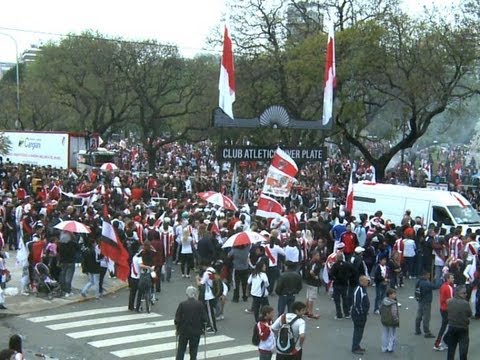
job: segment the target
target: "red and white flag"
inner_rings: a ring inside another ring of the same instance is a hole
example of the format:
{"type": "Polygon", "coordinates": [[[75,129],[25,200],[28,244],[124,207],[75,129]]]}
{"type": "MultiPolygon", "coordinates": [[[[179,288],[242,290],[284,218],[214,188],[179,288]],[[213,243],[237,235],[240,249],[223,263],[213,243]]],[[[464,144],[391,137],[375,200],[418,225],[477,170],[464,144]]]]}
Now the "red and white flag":
{"type": "Polygon", "coordinates": [[[112,225],[106,221],[102,221],[102,235],[100,243],[100,249],[102,254],[112,260],[116,265],[116,277],[123,281],[127,281],[129,276],[130,268],[128,263],[129,255],[127,251],[118,237],[112,225]]]}
{"type": "Polygon", "coordinates": [[[233,104],[235,101],[235,81],[234,60],[232,46],[232,42],[229,31],[228,26],[225,24],[224,34],[223,52],[221,62],[219,82],[219,107],[229,116],[233,119],[233,104]]]}
{"type": "Polygon", "coordinates": [[[324,82],[323,114],[322,121],[322,125],[327,126],[331,126],[333,118],[333,110],[334,90],[336,86],[335,53],[335,49],[334,32],[333,22],[330,22],[328,30],[328,38],[325,63],[324,82]]]}
{"type": "Polygon", "coordinates": [[[352,214],[353,208],[353,172],[350,172],[350,176],[347,193],[346,202],[346,210],[351,214],[352,214]]]}
{"type": "Polygon", "coordinates": [[[295,176],[298,172],[298,168],[294,160],[284,151],[279,148],[277,148],[266,176],[262,192],[268,194],[279,197],[288,197],[292,188],[296,181],[295,176]]]}
{"type": "Polygon", "coordinates": [[[284,212],[284,208],[279,202],[272,198],[261,193],[260,195],[256,212],[256,216],[267,218],[275,218],[279,216],[283,216],[284,212]]]}
{"type": "Polygon", "coordinates": [[[289,156],[286,152],[279,148],[278,147],[273,157],[271,162],[271,166],[275,167],[275,168],[289,176],[295,177],[298,172],[298,167],[294,160],[289,156]]]}

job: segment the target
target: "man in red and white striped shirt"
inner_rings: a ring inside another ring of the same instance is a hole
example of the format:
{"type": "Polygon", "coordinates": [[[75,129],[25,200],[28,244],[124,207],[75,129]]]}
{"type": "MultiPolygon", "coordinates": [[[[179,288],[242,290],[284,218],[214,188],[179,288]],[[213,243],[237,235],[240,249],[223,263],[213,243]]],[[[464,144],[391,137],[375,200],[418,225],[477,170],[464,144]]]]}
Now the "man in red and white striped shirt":
{"type": "Polygon", "coordinates": [[[454,234],[449,240],[449,252],[452,263],[453,261],[462,260],[463,244],[461,237],[461,229],[456,229],[454,230],[454,234]]]}

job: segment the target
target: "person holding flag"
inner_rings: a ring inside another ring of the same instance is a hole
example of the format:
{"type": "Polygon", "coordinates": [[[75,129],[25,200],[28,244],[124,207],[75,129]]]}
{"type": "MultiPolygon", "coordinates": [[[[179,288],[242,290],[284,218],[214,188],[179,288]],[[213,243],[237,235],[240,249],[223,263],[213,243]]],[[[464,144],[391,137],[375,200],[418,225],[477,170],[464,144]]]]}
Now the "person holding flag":
{"type": "Polygon", "coordinates": [[[100,250],[102,255],[107,257],[115,263],[116,267],[116,277],[123,281],[127,281],[130,273],[129,258],[129,254],[120,240],[113,226],[108,220],[108,208],[104,205],[104,218],[102,222],[100,250]]]}

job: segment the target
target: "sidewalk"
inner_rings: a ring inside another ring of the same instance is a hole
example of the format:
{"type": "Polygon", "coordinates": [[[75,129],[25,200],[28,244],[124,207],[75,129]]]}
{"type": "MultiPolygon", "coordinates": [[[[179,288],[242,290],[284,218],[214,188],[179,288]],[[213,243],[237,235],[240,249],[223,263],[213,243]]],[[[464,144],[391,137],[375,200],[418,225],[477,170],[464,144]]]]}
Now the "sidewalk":
{"type": "MultiPolygon", "coordinates": [[[[0,310],[0,318],[7,316],[13,316],[52,308],[83,301],[87,301],[94,298],[93,288],[85,299],[80,295],[80,291],[88,280],[87,275],[82,273],[81,267],[76,267],[72,283],[72,291],[74,295],[68,298],[62,297],[58,298],[56,297],[49,301],[46,294],[42,293],[37,296],[33,294],[27,295],[21,295],[21,291],[20,281],[22,273],[22,268],[16,265],[16,251],[9,251],[10,258],[6,260],[7,267],[11,273],[12,280],[7,283],[7,288],[18,288],[18,295],[12,296],[5,295],[5,305],[8,310],[0,310]]],[[[105,290],[104,295],[108,295],[128,286],[126,282],[121,281],[116,278],[112,278],[107,274],[105,277],[103,286],[105,290]]]]}

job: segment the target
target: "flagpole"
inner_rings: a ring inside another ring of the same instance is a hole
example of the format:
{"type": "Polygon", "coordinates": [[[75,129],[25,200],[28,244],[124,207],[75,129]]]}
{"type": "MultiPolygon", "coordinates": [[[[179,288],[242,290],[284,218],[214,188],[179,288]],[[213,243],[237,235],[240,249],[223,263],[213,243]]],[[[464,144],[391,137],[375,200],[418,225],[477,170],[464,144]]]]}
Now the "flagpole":
{"type": "MultiPolygon", "coordinates": [[[[320,189],[319,193],[320,211],[324,211],[323,204],[323,199],[324,179],[324,175],[325,159],[323,153],[322,156],[321,166],[320,173],[320,189]]],[[[325,141],[325,137],[322,133],[322,135],[321,148],[323,152],[325,141]]],[[[318,209],[315,210],[318,211],[318,209]]]]}
{"type": "Polygon", "coordinates": [[[217,156],[219,169],[218,174],[218,191],[221,192],[222,190],[222,173],[223,163],[221,159],[222,159],[221,148],[223,144],[223,126],[220,130],[220,134],[219,145],[217,151],[217,156]]]}

